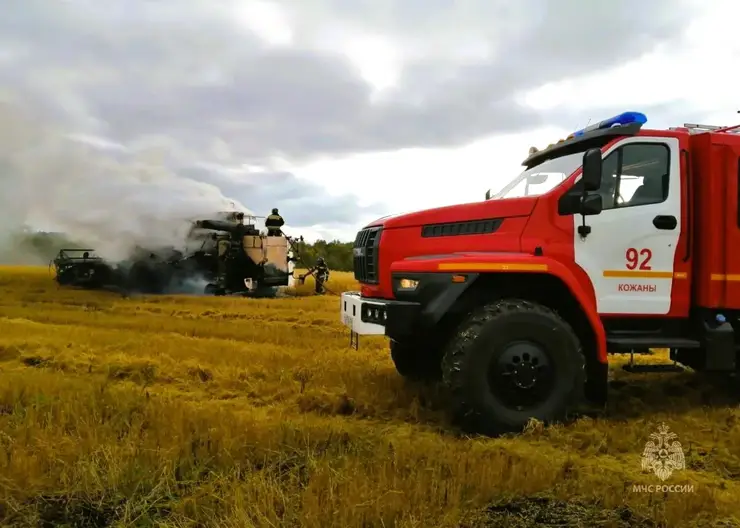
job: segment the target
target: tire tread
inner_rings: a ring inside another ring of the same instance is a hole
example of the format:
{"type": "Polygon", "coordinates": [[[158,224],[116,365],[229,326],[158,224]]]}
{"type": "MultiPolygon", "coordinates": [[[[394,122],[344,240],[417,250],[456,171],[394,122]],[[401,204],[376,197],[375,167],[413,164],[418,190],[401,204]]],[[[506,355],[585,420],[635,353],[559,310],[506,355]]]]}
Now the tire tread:
{"type": "Polygon", "coordinates": [[[476,340],[487,325],[499,318],[512,313],[529,312],[540,316],[561,327],[577,345],[580,364],[578,368],[579,377],[568,397],[568,408],[582,402],[585,377],[585,360],[580,343],[572,327],[553,310],[543,305],[522,299],[502,299],[476,308],[461,325],[449,342],[442,359],[442,381],[449,393],[453,415],[465,425],[488,435],[496,435],[513,431],[505,424],[493,422],[489,419],[481,420],[482,417],[466,396],[463,366],[472,352],[472,343],[476,340]]]}

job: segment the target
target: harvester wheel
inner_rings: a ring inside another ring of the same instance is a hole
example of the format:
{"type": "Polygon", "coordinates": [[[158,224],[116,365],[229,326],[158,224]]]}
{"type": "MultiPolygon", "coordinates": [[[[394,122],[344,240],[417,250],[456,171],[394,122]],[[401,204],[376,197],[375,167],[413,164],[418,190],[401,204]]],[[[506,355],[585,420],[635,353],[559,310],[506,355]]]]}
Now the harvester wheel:
{"type": "Polygon", "coordinates": [[[580,343],[571,326],[549,308],[532,302],[516,299],[504,299],[479,308],[462,324],[448,345],[442,362],[443,382],[450,392],[453,415],[466,430],[491,436],[521,432],[532,417],[546,423],[562,421],[572,407],[582,402],[585,382],[585,362],[580,343]]]}
{"type": "Polygon", "coordinates": [[[414,381],[431,382],[440,380],[442,376],[441,365],[441,352],[439,348],[424,342],[412,343],[401,343],[391,340],[390,345],[391,357],[398,373],[405,378],[414,381]]]}

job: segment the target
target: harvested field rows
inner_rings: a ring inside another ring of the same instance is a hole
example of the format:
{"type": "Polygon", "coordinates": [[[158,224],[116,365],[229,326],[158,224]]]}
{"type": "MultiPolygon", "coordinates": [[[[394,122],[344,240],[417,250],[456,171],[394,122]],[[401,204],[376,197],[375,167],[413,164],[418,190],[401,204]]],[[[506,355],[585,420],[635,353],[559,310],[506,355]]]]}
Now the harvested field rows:
{"type": "MultiPolygon", "coordinates": [[[[311,527],[600,526],[740,526],[740,455],[740,412],[729,392],[710,385],[694,374],[630,375],[616,367],[607,411],[563,426],[543,428],[535,424],[519,438],[463,438],[447,423],[438,389],[407,384],[395,373],[383,338],[363,338],[359,352],[348,349],[348,335],[339,322],[337,296],[310,296],[310,280],[294,297],[266,300],[193,297],[124,298],[113,293],[58,290],[45,269],[0,268],[0,523],[6,526],[307,526],[311,527]],[[686,454],[686,469],[675,473],[663,485],[679,485],[679,491],[656,493],[634,491],[632,486],[662,484],[653,474],[641,472],[642,448],[663,421],[677,434],[686,454]],[[694,490],[679,493],[686,483],[694,490]]],[[[357,288],[348,274],[333,273],[329,286],[334,292],[357,288]]]]}

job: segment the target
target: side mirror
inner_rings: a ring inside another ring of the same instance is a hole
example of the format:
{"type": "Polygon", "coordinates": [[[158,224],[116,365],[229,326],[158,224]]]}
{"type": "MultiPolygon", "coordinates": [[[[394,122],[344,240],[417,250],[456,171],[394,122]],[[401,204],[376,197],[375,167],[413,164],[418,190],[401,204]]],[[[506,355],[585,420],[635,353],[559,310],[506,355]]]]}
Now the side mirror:
{"type": "Polygon", "coordinates": [[[580,213],[585,216],[596,215],[600,214],[603,209],[603,205],[602,196],[599,194],[588,194],[582,198],[580,206],[580,213]]]}
{"type": "Polygon", "coordinates": [[[583,158],[582,171],[583,187],[584,191],[595,191],[599,189],[601,185],[602,175],[602,155],[600,149],[595,148],[585,151],[583,158]]]}
{"type": "Polygon", "coordinates": [[[489,200],[491,196],[491,192],[490,189],[486,191],[485,198],[487,200],[489,200]]]}

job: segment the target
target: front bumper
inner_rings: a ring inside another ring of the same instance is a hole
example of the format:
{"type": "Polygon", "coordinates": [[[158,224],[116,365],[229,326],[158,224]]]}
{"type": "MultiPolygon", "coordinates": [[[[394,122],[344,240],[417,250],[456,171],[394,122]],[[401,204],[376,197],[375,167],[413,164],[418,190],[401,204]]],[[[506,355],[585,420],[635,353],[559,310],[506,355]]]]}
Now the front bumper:
{"type": "Polygon", "coordinates": [[[421,307],[420,303],[391,300],[372,299],[364,298],[357,292],[346,292],[341,294],[340,303],[340,321],[356,335],[384,335],[392,339],[397,340],[413,335],[418,323],[421,307]]]}
{"type": "Polygon", "coordinates": [[[420,335],[428,336],[451,310],[459,298],[477,278],[478,274],[440,273],[416,273],[404,272],[392,275],[394,300],[363,297],[357,292],[344,292],[340,298],[340,319],[345,326],[349,327],[353,336],[364,335],[384,335],[397,342],[401,342],[418,339],[420,335]],[[417,284],[412,287],[403,286],[405,281],[412,281],[417,284]]]}

